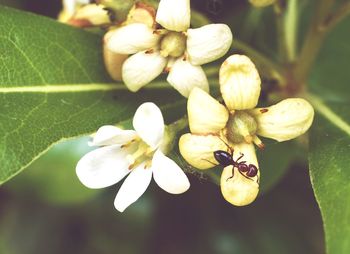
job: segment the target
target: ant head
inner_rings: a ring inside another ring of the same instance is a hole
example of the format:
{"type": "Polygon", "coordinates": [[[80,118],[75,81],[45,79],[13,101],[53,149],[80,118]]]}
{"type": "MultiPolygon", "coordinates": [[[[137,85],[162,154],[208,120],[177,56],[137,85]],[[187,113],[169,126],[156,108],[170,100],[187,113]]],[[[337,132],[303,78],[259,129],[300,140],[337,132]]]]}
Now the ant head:
{"type": "Polygon", "coordinates": [[[214,157],[219,164],[224,167],[231,165],[232,165],[232,154],[229,153],[225,151],[219,150],[218,150],[214,152],[214,157]]]}

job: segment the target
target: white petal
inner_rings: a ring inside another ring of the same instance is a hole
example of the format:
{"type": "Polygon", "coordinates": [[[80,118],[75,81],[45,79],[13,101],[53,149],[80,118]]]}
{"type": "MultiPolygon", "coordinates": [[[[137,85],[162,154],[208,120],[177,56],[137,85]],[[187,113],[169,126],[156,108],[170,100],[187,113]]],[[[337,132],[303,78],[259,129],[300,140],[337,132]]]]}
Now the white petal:
{"type": "Polygon", "coordinates": [[[108,125],[100,127],[94,136],[93,141],[89,143],[89,145],[94,146],[102,146],[118,144],[125,144],[129,142],[133,139],[137,137],[137,135],[135,131],[131,130],[124,130],[117,127],[115,126],[108,125]]]}
{"type": "Polygon", "coordinates": [[[190,94],[187,104],[187,108],[189,121],[189,126],[192,133],[197,134],[206,134],[210,133],[213,134],[217,133],[226,126],[229,116],[227,109],[221,104],[207,93],[202,90],[198,88],[194,88],[190,94]]]}
{"type": "Polygon", "coordinates": [[[225,55],[231,46],[232,42],[232,33],[230,29],[227,25],[223,24],[211,24],[203,26],[202,28],[190,29],[187,32],[188,37],[187,40],[187,50],[190,62],[195,65],[200,65],[208,63],[213,61],[225,55]]]}
{"type": "Polygon", "coordinates": [[[189,189],[190,185],[189,181],[186,175],[180,167],[172,160],[166,156],[159,150],[157,150],[154,155],[152,162],[152,167],[153,175],[154,179],[160,188],[172,194],[179,194],[183,193],[189,189]]]}
{"type": "MultiPolygon", "coordinates": [[[[257,196],[259,191],[259,187],[258,178],[260,174],[258,170],[258,176],[248,179],[242,175],[238,171],[236,167],[234,170],[234,174],[232,178],[232,166],[224,167],[221,177],[221,191],[225,199],[232,204],[238,206],[243,206],[247,205],[251,203],[255,200],[257,196]]],[[[234,147],[234,158],[236,161],[242,152],[244,155],[240,161],[246,161],[247,165],[252,164],[258,167],[254,146],[250,144],[243,144],[234,147]]]]}
{"type": "Polygon", "coordinates": [[[227,107],[231,110],[239,110],[250,109],[254,108],[257,104],[259,98],[261,87],[261,82],[259,74],[253,62],[247,57],[243,55],[232,55],[224,61],[220,69],[219,77],[220,83],[220,89],[224,100],[227,107]]]}
{"type": "Polygon", "coordinates": [[[188,163],[195,167],[199,169],[208,169],[213,167],[219,163],[215,160],[213,152],[215,151],[222,150],[226,151],[227,147],[218,136],[210,135],[205,136],[193,135],[189,133],[182,135],[179,141],[179,149],[182,156],[188,163]]]}
{"type": "Polygon", "coordinates": [[[274,139],[280,142],[292,139],[297,137],[305,133],[310,127],[313,121],[314,114],[314,110],[310,103],[303,99],[297,98],[292,98],[281,101],[277,104],[267,108],[267,112],[256,109],[252,110],[253,115],[254,114],[258,124],[258,129],[257,133],[262,136],[274,139]]]}
{"type": "Polygon", "coordinates": [[[184,97],[188,97],[190,93],[194,87],[198,87],[207,92],[209,92],[209,84],[205,73],[201,67],[192,65],[189,61],[183,60],[182,58],[178,58],[172,66],[169,74],[167,80],[173,87],[181,93],[184,97]]]}
{"type": "Polygon", "coordinates": [[[119,28],[112,32],[108,39],[107,43],[107,47],[112,51],[116,53],[123,54],[133,54],[137,52],[150,49],[156,46],[159,40],[160,36],[155,33],[153,33],[153,29],[144,24],[140,23],[133,23],[135,24],[130,24],[119,28]]]}
{"type": "Polygon", "coordinates": [[[164,133],[164,120],[161,111],[154,103],[148,102],[142,104],[137,110],[134,116],[133,121],[133,126],[140,138],[152,148],[155,149],[159,146],[162,141],[164,133]]]}
{"type": "Polygon", "coordinates": [[[123,80],[128,88],[129,89],[134,92],[138,91],[142,87],[150,82],[160,75],[165,67],[167,62],[166,58],[162,57],[158,52],[149,53],[144,52],[140,52],[128,58],[124,63],[122,69],[122,76],[123,80]]]}
{"type": "Polygon", "coordinates": [[[149,167],[145,169],[145,165],[144,163],[132,170],[132,171],[128,177],[127,177],[119,190],[114,202],[114,206],[118,211],[122,212],[130,205],[139,199],[139,198],[146,190],[149,185],[152,178],[152,171],[149,167]]]}
{"type": "Polygon", "coordinates": [[[122,179],[126,175],[130,172],[128,169],[129,164],[126,158],[127,154],[127,150],[121,149],[119,145],[115,145],[113,146],[108,146],[94,150],[95,151],[90,152],[80,159],[76,167],[76,172],[79,179],[86,187],[94,189],[97,188],[102,188],[110,186],[116,183],[122,179]]]}
{"type": "Polygon", "coordinates": [[[185,31],[189,28],[190,24],[190,0],[160,0],[159,4],[156,17],[156,21],[165,28],[169,30],[178,32],[185,31]]]}

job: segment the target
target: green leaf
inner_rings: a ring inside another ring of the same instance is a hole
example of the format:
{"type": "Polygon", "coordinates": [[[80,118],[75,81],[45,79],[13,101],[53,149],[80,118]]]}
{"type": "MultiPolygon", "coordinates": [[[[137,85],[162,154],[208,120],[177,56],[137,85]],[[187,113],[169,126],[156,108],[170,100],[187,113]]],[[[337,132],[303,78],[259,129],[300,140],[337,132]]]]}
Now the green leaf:
{"type": "MultiPolygon", "coordinates": [[[[335,125],[331,118],[327,119],[317,115],[311,131],[311,137],[309,163],[311,174],[311,178],[316,198],[319,204],[323,219],[326,238],[327,253],[331,254],[350,253],[350,229],[348,219],[350,216],[350,198],[349,194],[350,190],[350,127],[349,122],[344,122],[344,125],[335,125]]],[[[329,110],[336,112],[339,119],[345,119],[349,120],[349,105],[334,104],[329,110]]]]}
{"type": "Polygon", "coordinates": [[[64,25],[50,19],[0,6],[0,135],[0,183],[3,183],[21,171],[56,142],[65,139],[93,133],[99,127],[105,124],[114,124],[131,118],[139,105],[145,101],[153,101],[159,106],[169,109],[173,102],[181,99],[174,90],[162,89],[166,84],[161,83],[149,86],[141,92],[136,94],[128,92],[124,85],[112,83],[105,71],[102,57],[101,46],[102,38],[97,35],[64,25]]]}

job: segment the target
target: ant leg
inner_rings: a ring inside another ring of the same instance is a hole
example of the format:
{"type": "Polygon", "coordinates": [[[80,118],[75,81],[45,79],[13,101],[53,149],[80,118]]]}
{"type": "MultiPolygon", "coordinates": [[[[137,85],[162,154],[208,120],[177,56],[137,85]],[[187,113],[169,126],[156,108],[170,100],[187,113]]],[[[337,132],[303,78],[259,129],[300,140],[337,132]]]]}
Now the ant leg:
{"type": "Polygon", "coordinates": [[[254,181],[253,180],[253,179],[247,176],[240,171],[238,170],[239,173],[247,179],[254,181]]]}
{"type": "Polygon", "coordinates": [[[234,168],[236,167],[233,167],[232,170],[232,176],[226,179],[227,182],[228,180],[233,178],[234,176],[234,168]]]}
{"type": "Polygon", "coordinates": [[[215,166],[218,166],[220,164],[216,164],[206,159],[200,159],[206,161],[210,163],[215,166]]]}
{"type": "Polygon", "coordinates": [[[235,161],[237,162],[245,155],[242,153],[241,152],[241,156],[235,161]]]}
{"type": "Polygon", "coordinates": [[[234,153],[234,149],[220,137],[219,138],[227,147],[231,155],[232,154],[234,153]]]}

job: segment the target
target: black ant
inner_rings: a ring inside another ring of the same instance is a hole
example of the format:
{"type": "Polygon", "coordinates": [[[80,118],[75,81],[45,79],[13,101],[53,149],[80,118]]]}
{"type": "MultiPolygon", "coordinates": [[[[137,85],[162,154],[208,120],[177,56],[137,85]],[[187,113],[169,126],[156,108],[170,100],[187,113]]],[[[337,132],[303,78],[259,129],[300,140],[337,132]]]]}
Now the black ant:
{"type": "Polygon", "coordinates": [[[241,152],[241,156],[236,160],[233,159],[233,149],[229,147],[229,149],[231,153],[221,150],[219,150],[214,152],[214,157],[219,164],[224,167],[230,166],[231,165],[233,166],[232,171],[232,176],[227,179],[228,180],[234,177],[234,169],[237,168],[239,173],[246,178],[252,180],[251,178],[256,176],[258,172],[258,168],[253,164],[248,164],[244,161],[239,162],[239,160],[245,155],[241,152]]]}
{"type": "MultiPolygon", "coordinates": [[[[232,171],[232,176],[227,179],[228,182],[228,180],[233,178],[234,176],[234,169],[237,168],[239,173],[246,178],[250,180],[254,180],[251,178],[257,176],[258,172],[258,168],[253,164],[248,164],[244,161],[239,162],[240,159],[243,158],[244,154],[242,153],[240,154],[241,156],[235,160],[233,158],[234,149],[228,144],[223,140],[220,138],[222,142],[226,145],[229,151],[229,152],[221,150],[214,151],[213,154],[215,159],[221,166],[226,167],[231,165],[233,166],[232,171]]],[[[218,165],[208,160],[205,160],[216,166],[218,166],[218,165]]],[[[256,182],[259,183],[259,177],[256,182]]]]}

